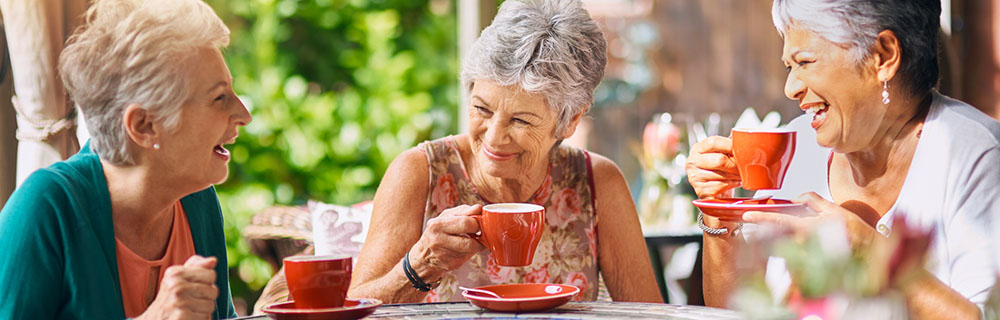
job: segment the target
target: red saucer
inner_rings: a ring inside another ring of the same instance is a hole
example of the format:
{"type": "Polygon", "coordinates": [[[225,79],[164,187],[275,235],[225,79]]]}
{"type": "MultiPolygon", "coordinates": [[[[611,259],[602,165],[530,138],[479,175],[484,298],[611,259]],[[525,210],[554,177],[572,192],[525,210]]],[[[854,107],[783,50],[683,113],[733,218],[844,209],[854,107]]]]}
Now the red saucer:
{"type": "Polygon", "coordinates": [[[580,288],[570,285],[538,283],[528,284],[509,284],[486,286],[474,288],[494,292],[503,298],[497,298],[473,292],[462,292],[463,296],[474,305],[491,311],[508,312],[531,312],[551,309],[562,305],[570,301],[580,292],[580,288]]]}
{"type": "Polygon", "coordinates": [[[295,307],[294,301],[279,302],[268,305],[263,308],[262,312],[268,315],[271,319],[282,320],[353,320],[363,318],[373,313],[377,307],[383,303],[377,299],[361,299],[357,300],[347,299],[343,307],[335,308],[300,309],[295,307]]]}
{"type": "Polygon", "coordinates": [[[694,200],[693,204],[700,209],[703,214],[718,218],[723,221],[742,222],[742,214],[747,211],[760,211],[793,214],[800,214],[805,212],[805,205],[792,202],[788,200],[771,198],[754,200],[751,198],[725,198],[721,199],[702,199],[694,200]]]}

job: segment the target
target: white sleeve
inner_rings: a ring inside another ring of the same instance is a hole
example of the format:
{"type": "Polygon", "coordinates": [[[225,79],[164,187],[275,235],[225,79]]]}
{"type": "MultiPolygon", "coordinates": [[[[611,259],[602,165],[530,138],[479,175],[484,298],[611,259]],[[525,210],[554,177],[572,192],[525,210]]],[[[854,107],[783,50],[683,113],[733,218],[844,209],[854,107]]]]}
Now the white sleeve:
{"type": "Polygon", "coordinates": [[[950,208],[957,208],[949,221],[944,221],[943,230],[948,259],[943,267],[950,269],[950,279],[941,279],[965,297],[982,307],[996,280],[997,268],[1000,264],[1000,235],[1000,195],[1000,147],[995,147],[982,154],[980,158],[970,162],[969,170],[963,170],[958,176],[956,192],[947,201],[951,203],[950,208]]]}

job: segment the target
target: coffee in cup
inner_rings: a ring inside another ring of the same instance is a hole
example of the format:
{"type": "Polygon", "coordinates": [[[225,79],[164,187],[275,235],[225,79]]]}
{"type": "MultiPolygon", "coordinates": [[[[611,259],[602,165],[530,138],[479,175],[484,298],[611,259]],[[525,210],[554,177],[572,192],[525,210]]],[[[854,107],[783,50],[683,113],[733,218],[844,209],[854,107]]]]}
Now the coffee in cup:
{"type": "Polygon", "coordinates": [[[287,284],[291,298],[295,303],[295,308],[306,309],[333,308],[343,307],[351,279],[352,267],[352,258],[348,256],[308,256],[304,255],[288,257],[283,260],[287,284]]]}
{"type": "Polygon", "coordinates": [[[526,266],[532,263],[534,252],[540,241],[545,227],[545,208],[539,205],[524,203],[501,203],[487,205],[482,208],[482,214],[474,217],[480,225],[481,234],[472,236],[492,252],[496,263],[502,266],[526,266]]]}
{"type": "Polygon", "coordinates": [[[740,174],[743,188],[749,190],[774,189],[780,189],[786,172],[794,155],[796,136],[796,131],[784,129],[732,129],[733,154],[740,174]]]}

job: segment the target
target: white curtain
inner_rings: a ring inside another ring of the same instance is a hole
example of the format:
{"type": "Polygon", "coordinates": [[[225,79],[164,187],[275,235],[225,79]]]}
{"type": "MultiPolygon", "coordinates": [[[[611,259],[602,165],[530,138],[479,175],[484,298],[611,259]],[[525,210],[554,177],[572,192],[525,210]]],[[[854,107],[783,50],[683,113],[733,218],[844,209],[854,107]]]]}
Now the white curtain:
{"type": "Polygon", "coordinates": [[[0,0],[0,11],[3,15],[9,50],[16,95],[13,100],[17,115],[18,132],[17,181],[18,186],[33,171],[69,157],[78,151],[80,146],[76,134],[76,114],[57,73],[58,58],[66,39],[81,22],[87,4],[85,0],[0,0]]]}

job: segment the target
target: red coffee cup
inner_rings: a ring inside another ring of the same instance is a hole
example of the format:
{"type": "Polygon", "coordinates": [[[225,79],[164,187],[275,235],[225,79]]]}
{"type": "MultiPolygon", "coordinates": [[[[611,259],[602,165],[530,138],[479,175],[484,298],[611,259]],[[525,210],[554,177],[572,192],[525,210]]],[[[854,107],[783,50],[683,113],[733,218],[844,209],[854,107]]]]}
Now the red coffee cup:
{"type": "Polygon", "coordinates": [[[486,205],[482,209],[482,215],[473,216],[480,225],[481,233],[472,236],[492,252],[496,263],[502,266],[526,266],[531,264],[535,250],[539,243],[545,227],[545,208],[539,205],[524,203],[502,203],[486,205]]]}
{"type": "Polygon", "coordinates": [[[796,132],[784,129],[732,129],[733,154],[739,171],[743,188],[749,190],[772,189],[780,189],[786,172],[794,155],[796,136],[796,132]]]}
{"type": "Polygon", "coordinates": [[[351,279],[352,267],[352,258],[348,256],[308,256],[304,255],[288,257],[283,260],[287,284],[291,298],[295,303],[295,308],[308,309],[331,308],[343,307],[351,279]]]}

